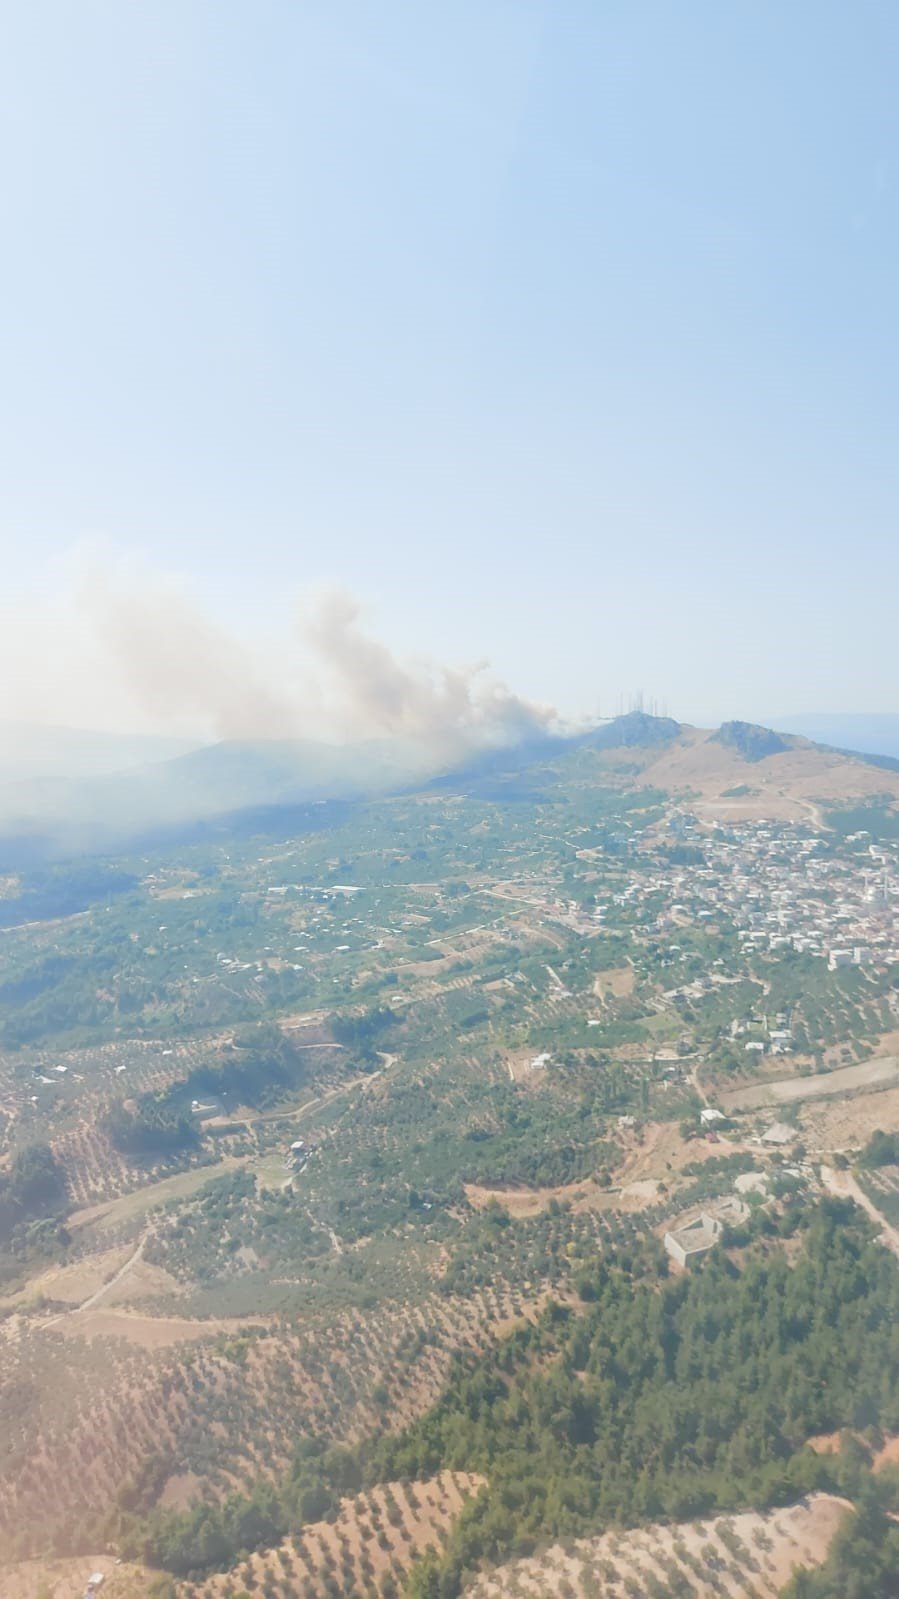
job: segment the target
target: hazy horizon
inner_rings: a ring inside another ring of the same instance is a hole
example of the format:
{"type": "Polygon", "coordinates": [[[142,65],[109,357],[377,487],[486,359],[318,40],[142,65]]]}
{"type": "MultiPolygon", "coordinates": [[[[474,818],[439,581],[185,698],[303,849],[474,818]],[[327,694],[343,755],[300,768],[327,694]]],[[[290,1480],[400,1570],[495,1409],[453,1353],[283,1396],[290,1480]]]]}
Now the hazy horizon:
{"type": "Polygon", "coordinates": [[[441,723],[454,734],[611,714],[640,691],[694,724],[793,717],[803,704],[834,713],[890,711],[896,703],[889,647],[899,555],[895,450],[899,340],[892,308],[899,257],[894,163],[899,15],[881,5],[671,9],[654,0],[622,12],[529,0],[436,10],[399,4],[247,8],[163,3],[144,11],[44,0],[11,13],[0,74],[8,132],[4,144],[4,595],[0,611],[0,716],[208,737],[280,728],[394,735],[441,723]]]}
{"type": "Polygon", "coordinates": [[[899,707],[893,652],[899,573],[899,5],[829,0],[451,0],[35,0],[6,6],[0,64],[0,456],[0,1599],[497,1599],[679,1594],[770,1599],[899,1599],[899,707]]]}
{"type": "MultiPolygon", "coordinates": [[[[813,710],[792,715],[762,716],[753,724],[779,732],[791,732],[826,745],[836,741],[828,734],[839,728],[844,747],[866,753],[891,753],[899,744],[899,712],[832,712],[813,710]],[[850,734],[864,735],[867,742],[849,743],[850,734]]],[[[172,753],[185,753],[221,743],[276,744],[285,740],[248,736],[233,740],[219,739],[211,733],[177,737],[163,732],[136,731],[132,728],[100,728],[10,716],[0,721],[0,736],[14,738],[18,733],[26,740],[48,736],[65,740],[96,740],[98,748],[108,744],[111,752],[120,745],[132,745],[136,748],[171,748],[172,753]]],[[[546,730],[563,737],[637,713],[673,720],[688,728],[713,729],[718,723],[703,724],[686,716],[677,716],[677,709],[635,696],[608,712],[598,713],[596,717],[567,721],[559,716],[546,730]]],[[[336,748],[367,742],[401,742],[388,734],[381,740],[340,733],[331,723],[308,740],[336,748]]],[[[509,739],[509,747],[515,747],[515,739],[509,739]]],[[[725,718],[737,722],[743,718],[725,718]]]]}

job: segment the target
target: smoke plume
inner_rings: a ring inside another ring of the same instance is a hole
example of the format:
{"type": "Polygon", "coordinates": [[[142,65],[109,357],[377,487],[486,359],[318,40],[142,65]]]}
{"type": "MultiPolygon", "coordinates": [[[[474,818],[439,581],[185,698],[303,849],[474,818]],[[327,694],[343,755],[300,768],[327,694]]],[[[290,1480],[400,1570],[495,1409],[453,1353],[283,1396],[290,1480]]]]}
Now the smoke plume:
{"type": "Polygon", "coordinates": [[[177,583],[133,565],[94,558],[58,593],[31,607],[10,606],[0,618],[0,719],[188,736],[203,740],[261,740],[315,737],[338,741],[385,737],[416,744],[435,761],[460,758],[468,750],[515,743],[554,724],[555,712],[522,699],[489,675],[485,663],[462,668],[400,658],[364,627],[359,602],[345,590],[332,590],[301,607],[294,635],[260,645],[244,641],[204,611],[177,583]]]}
{"type": "Polygon", "coordinates": [[[286,739],[298,735],[298,706],[279,688],[251,649],[210,618],[174,586],[149,582],[137,589],[113,583],[105,573],[95,570],[81,585],[77,602],[91,633],[120,686],[142,716],[158,730],[196,728],[219,739],[286,739]]]}
{"type": "Polygon", "coordinates": [[[397,737],[430,744],[443,756],[452,756],[468,748],[511,744],[548,727],[555,717],[551,709],[527,703],[501,683],[485,676],[486,662],[461,670],[424,661],[403,663],[381,642],[362,630],[360,603],[344,589],[322,595],[315,610],[306,618],[302,631],[346,720],[359,732],[397,737]]]}

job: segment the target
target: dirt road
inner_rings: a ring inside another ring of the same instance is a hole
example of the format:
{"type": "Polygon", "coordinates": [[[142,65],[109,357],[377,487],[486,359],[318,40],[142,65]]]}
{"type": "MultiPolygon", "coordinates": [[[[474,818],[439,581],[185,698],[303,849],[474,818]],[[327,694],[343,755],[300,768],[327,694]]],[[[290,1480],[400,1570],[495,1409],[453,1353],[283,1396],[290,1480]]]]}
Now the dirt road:
{"type": "Polygon", "coordinates": [[[114,1274],[91,1295],[79,1304],[68,1309],[37,1325],[42,1330],[52,1327],[69,1317],[76,1316],[88,1311],[98,1304],[114,1286],[118,1284],[132,1269],[142,1257],[150,1234],[149,1228],[143,1235],[133,1253],[114,1274]]]}
{"type": "Polygon", "coordinates": [[[764,1106],[799,1102],[816,1098],[828,1097],[885,1087],[899,1080],[899,1057],[887,1054],[821,1073],[758,1082],[749,1087],[722,1091],[719,1096],[723,1109],[756,1109],[764,1106]]]}
{"type": "Polygon", "coordinates": [[[863,1209],[878,1228],[882,1242],[899,1258],[899,1231],[887,1221],[850,1172],[836,1170],[826,1166],[821,1166],[821,1180],[826,1189],[837,1197],[850,1198],[863,1209]]]}

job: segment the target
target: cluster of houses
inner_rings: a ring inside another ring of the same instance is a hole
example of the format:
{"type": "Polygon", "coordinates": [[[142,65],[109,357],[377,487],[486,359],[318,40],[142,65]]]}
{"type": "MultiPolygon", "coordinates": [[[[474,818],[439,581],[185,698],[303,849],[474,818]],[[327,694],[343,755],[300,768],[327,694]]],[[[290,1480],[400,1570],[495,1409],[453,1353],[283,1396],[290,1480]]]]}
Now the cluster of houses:
{"type": "Polygon", "coordinates": [[[798,826],[758,821],[720,828],[711,835],[683,817],[678,835],[702,848],[704,863],[668,871],[650,884],[643,881],[642,894],[664,892],[669,903],[659,917],[659,927],[714,920],[721,912],[735,925],[745,952],[788,948],[826,958],[831,968],[899,961],[899,845],[893,840],[875,844],[863,834],[852,834],[838,852],[798,826]]]}
{"type": "MultiPolygon", "coordinates": [[[[795,824],[751,820],[708,831],[684,811],[675,810],[667,820],[673,841],[700,849],[703,862],[659,865],[657,856],[647,855],[641,867],[630,856],[630,876],[606,902],[589,908],[562,897],[542,872],[522,873],[503,885],[509,896],[538,908],[544,916],[583,934],[595,933],[621,911],[636,912],[641,933],[676,933],[678,927],[714,925],[723,917],[736,929],[745,953],[789,948],[826,959],[831,969],[899,962],[899,841],[872,842],[866,834],[851,834],[840,847],[795,824]]],[[[576,833],[568,841],[578,855],[587,860],[595,851],[578,849],[576,833]]]]}

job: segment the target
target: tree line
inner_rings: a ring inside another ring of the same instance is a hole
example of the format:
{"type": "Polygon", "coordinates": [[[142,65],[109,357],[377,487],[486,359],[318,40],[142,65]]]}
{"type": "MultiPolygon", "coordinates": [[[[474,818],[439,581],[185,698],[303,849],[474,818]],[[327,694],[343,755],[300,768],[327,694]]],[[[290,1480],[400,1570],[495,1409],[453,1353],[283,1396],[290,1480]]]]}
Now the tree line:
{"type": "Polygon", "coordinates": [[[461,1513],[442,1556],[423,1561],[412,1575],[410,1593],[421,1599],[456,1599],[479,1566],[531,1553],[541,1541],[668,1519],[683,1521],[738,1507],[782,1505],[815,1488],[859,1493],[870,1478],[862,1458],[818,1455],[806,1445],[819,1432],[899,1430],[899,1269],[853,1205],[829,1199],[814,1207],[796,1203],[780,1224],[802,1241],[793,1265],[760,1227],[740,1266],[717,1250],[697,1272],[671,1278],[664,1256],[652,1249],[607,1253],[582,1268],[578,1281],[582,1309],[551,1302],[535,1325],[522,1325],[484,1355],[459,1360],[440,1400],[409,1428],[354,1450],[329,1450],[316,1440],[303,1440],[285,1481],[175,1516],[158,1511],[129,1525],[123,1550],[179,1575],[225,1568],[253,1548],[273,1543],[332,1510],[341,1494],[378,1482],[430,1477],[444,1468],[482,1473],[488,1485],[461,1513]]]}

